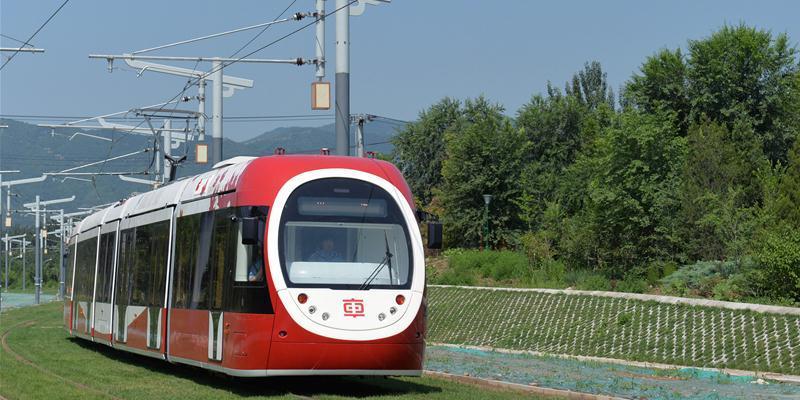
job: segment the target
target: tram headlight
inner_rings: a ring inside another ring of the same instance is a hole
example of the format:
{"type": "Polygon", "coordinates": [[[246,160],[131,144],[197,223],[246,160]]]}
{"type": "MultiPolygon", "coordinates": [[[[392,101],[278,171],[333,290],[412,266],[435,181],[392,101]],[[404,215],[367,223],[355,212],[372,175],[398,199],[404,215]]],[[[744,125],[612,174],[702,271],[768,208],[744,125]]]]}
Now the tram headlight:
{"type": "Polygon", "coordinates": [[[308,312],[311,314],[314,314],[316,311],[316,307],[312,305],[308,308],[308,312]]]}
{"type": "Polygon", "coordinates": [[[379,321],[383,321],[385,318],[386,317],[384,313],[380,313],[378,316],[379,321]]]}

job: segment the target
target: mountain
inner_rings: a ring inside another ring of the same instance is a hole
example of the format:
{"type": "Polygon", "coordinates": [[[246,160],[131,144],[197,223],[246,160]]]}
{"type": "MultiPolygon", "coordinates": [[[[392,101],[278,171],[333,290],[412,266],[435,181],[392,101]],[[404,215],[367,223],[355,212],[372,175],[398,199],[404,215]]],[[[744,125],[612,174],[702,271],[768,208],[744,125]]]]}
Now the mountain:
{"type": "MultiPolygon", "coordinates": [[[[153,171],[155,162],[152,151],[153,137],[126,134],[109,130],[76,130],[60,129],[55,131],[11,119],[0,119],[0,124],[9,126],[0,130],[0,170],[19,170],[23,172],[3,175],[3,181],[15,180],[40,176],[46,172],[58,172],[106,159],[135,153],[133,155],[75,170],[74,172],[108,173],[153,171]],[[95,136],[73,135],[77,132],[95,136]]],[[[150,190],[148,185],[126,182],[114,175],[73,175],[58,177],[49,177],[45,182],[12,186],[12,209],[21,209],[23,203],[32,202],[37,194],[44,200],[76,196],[75,201],[62,205],[70,212],[80,208],[113,202],[139,192],[150,190]]],[[[284,147],[288,154],[297,153],[317,154],[322,147],[335,148],[334,124],[317,127],[289,127],[274,129],[242,142],[225,139],[223,145],[223,158],[242,155],[247,156],[257,156],[273,154],[276,147],[284,147]]],[[[396,132],[397,125],[376,122],[365,125],[365,150],[386,153],[392,150],[390,140],[396,132]]],[[[178,169],[178,177],[190,176],[207,170],[211,166],[194,163],[194,143],[171,150],[173,155],[187,154],[187,160],[178,169]]],[[[15,223],[33,223],[30,219],[20,215],[14,215],[15,223]]],[[[3,189],[3,211],[6,211],[6,193],[3,189]]],[[[152,175],[134,175],[142,179],[153,179],[152,175]]]]}

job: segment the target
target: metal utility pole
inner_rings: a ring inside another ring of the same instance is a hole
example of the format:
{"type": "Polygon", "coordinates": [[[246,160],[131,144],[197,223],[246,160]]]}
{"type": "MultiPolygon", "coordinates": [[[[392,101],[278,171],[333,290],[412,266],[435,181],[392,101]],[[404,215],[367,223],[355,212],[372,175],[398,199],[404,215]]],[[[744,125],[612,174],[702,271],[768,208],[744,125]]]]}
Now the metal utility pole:
{"type": "MultiPolygon", "coordinates": [[[[162,132],[163,138],[163,154],[166,158],[166,156],[171,156],[172,143],[171,126],[171,119],[165,119],[164,124],[164,131],[162,132]]],[[[164,162],[164,169],[162,179],[162,183],[168,181],[171,174],[172,164],[169,160],[165,159],[164,162]]]]}
{"type": "Polygon", "coordinates": [[[325,76],[325,18],[325,0],[316,0],[316,16],[317,20],[315,25],[316,31],[315,35],[316,37],[315,49],[316,65],[316,71],[315,76],[318,80],[322,80],[325,76]]]}
{"type": "Polygon", "coordinates": [[[212,61],[212,79],[213,83],[212,116],[212,165],[219,163],[222,159],[223,152],[222,148],[223,144],[222,140],[223,132],[222,115],[223,111],[222,96],[222,83],[223,79],[222,68],[222,61],[218,58],[212,61]]]}
{"type": "Polygon", "coordinates": [[[66,273],[64,259],[65,258],[64,245],[66,238],[64,227],[64,211],[65,210],[61,209],[59,215],[60,226],[59,251],[60,256],[59,260],[59,299],[63,299],[65,291],[65,277],[66,273]]]}
{"type": "Polygon", "coordinates": [[[9,280],[9,258],[8,256],[10,245],[8,233],[6,231],[4,239],[4,245],[5,267],[5,291],[8,292],[9,280]]]}
{"type": "Polygon", "coordinates": [[[34,282],[35,286],[35,303],[40,305],[41,285],[41,277],[40,273],[42,260],[41,259],[41,237],[39,213],[40,205],[40,196],[36,194],[35,199],[35,278],[34,282]]]}
{"type": "Polygon", "coordinates": [[[353,0],[336,0],[336,64],[335,87],[336,149],[337,155],[349,155],[350,141],[349,129],[350,115],[350,42],[349,17],[363,14],[367,4],[376,5],[383,3],[390,3],[391,0],[359,0],[353,8],[347,7],[353,0]],[[342,8],[349,8],[347,11],[342,8]]]}
{"type": "Polygon", "coordinates": [[[42,236],[40,214],[47,205],[49,205],[70,202],[74,200],[76,196],[72,196],[69,198],[65,198],[45,201],[41,201],[40,196],[36,194],[35,202],[24,204],[24,207],[30,209],[35,215],[35,263],[35,303],[39,304],[40,300],[42,281],[42,236]]]}
{"type": "Polygon", "coordinates": [[[340,10],[348,7],[349,0],[336,0],[336,9],[341,11],[336,13],[336,35],[335,39],[336,53],[335,94],[335,121],[336,143],[336,155],[345,156],[349,155],[350,140],[349,131],[350,114],[349,93],[349,48],[350,44],[349,37],[349,10],[340,10]]]}
{"type": "Polygon", "coordinates": [[[365,150],[364,137],[364,127],[365,123],[372,121],[375,117],[375,116],[367,114],[352,115],[351,121],[356,124],[357,129],[356,132],[356,146],[355,157],[364,157],[365,150]]]}
{"type": "Polygon", "coordinates": [[[26,286],[26,282],[27,278],[26,273],[26,246],[28,242],[26,237],[22,237],[22,269],[23,273],[22,278],[22,287],[23,291],[25,290],[26,286]]]}

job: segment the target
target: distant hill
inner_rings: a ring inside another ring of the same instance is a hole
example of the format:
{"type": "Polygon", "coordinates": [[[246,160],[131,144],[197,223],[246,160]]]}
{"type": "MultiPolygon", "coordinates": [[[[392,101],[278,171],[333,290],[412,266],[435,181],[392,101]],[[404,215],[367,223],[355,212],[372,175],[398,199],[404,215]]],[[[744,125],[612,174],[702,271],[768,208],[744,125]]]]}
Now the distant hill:
{"type": "MultiPolygon", "coordinates": [[[[40,176],[45,172],[57,172],[105,159],[140,151],[152,147],[152,138],[146,136],[125,134],[108,130],[75,130],[59,129],[55,131],[11,119],[0,119],[0,123],[9,127],[0,130],[0,170],[19,170],[23,173],[3,175],[4,181],[40,176]],[[72,137],[75,132],[82,132],[108,139],[102,140],[79,135],[72,137]]],[[[71,212],[79,208],[108,203],[151,189],[147,185],[125,182],[114,176],[74,176],[68,179],[52,177],[41,183],[16,186],[12,188],[12,208],[21,208],[22,203],[32,201],[37,193],[44,200],[76,195],[76,200],[66,206],[71,212]]],[[[282,147],[289,153],[317,153],[322,147],[335,148],[334,124],[317,127],[289,127],[274,129],[242,142],[225,140],[223,146],[224,159],[239,155],[256,156],[273,154],[275,148],[282,147]]],[[[74,172],[144,172],[154,162],[152,152],[147,152],[77,170],[74,172]]],[[[392,150],[390,140],[395,133],[396,125],[375,122],[368,124],[365,130],[366,150],[386,153],[392,150]]],[[[210,165],[194,164],[194,144],[187,150],[185,146],[172,150],[173,154],[188,154],[188,160],[178,169],[178,177],[194,175],[209,169],[210,165]]],[[[137,178],[152,179],[152,177],[137,174],[137,178]]],[[[29,220],[15,216],[23,224],[29,220]]],[[[5,191],[3,191],[3,210],[5,210],[5,191]]]]}

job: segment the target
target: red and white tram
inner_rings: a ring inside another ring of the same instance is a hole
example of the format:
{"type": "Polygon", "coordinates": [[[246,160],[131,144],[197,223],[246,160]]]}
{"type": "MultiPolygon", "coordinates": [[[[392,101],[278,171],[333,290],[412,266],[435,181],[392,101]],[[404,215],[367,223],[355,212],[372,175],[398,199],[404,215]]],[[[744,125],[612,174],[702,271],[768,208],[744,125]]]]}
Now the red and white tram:
{"type": "Polygon", "coordinates": [[[423,364],[426,316],[425,279],[423,247],[410,190],[397,168],[384,161],[353,157],[280,155],[257,158],[236,158],[207,173],[183,179],[120,202],[84,219],[69,243],[70,251],[64,321],[71,335],[135,353],[214,370],[236,376],[325,375],[420,375],[423,364]]]}

